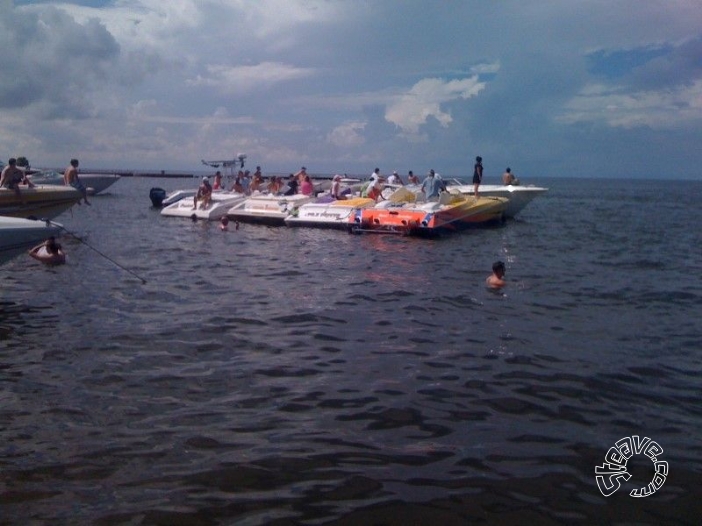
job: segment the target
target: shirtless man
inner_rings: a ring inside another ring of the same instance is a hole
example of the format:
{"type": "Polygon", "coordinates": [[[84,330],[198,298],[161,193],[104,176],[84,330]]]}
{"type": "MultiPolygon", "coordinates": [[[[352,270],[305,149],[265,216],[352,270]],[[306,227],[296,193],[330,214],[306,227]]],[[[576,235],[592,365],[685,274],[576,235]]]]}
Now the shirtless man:
{"type": "MultiPolygon", "coordinates": [[[[78,171],[79,161],[76,159],[71,159],[69,165],[66,169],[64,173],[64,184],[69,185],[78,190],[82,193],[85,204],[89,206],[92,204],[88,202],[87,195],[87,189],[80,180],[78,176],[78,171]]],[[[80,201],[77,203],[80,204],[80,201]]]]}
{"type": "Polygon", "coordinates": [[[505,264],[501,261],[496,261],[492,266],[492,274],[486,278],[486,285],[490,288],[495,289],[503,287],[506,283],[503,278],[505,274],[505,264]]]}
{"type": "Polygon", "coordinates": [[[511,171],[512,170],[508,167],[502,176],[503,184],[503,185],[507,186],[508,185],[517,185],[520,183],[519,182],[511,171]]]}

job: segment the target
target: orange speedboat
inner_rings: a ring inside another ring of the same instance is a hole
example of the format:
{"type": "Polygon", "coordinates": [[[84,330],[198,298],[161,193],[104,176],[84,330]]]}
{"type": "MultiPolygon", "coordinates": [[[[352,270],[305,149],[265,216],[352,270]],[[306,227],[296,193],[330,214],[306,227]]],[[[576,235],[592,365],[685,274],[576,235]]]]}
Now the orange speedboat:
{"type": "Polygon", "coordinates": [[[508,200],[500,197],[482,197],[478,199],[446,192],[441,194],[439,201],[400,203],[385,201],[372,208],[358,209],[352,217],[354,232],[394,233],[408,235],[432,236],[444,233],[458,231],[481,225],[501,222],[508,200]]]}

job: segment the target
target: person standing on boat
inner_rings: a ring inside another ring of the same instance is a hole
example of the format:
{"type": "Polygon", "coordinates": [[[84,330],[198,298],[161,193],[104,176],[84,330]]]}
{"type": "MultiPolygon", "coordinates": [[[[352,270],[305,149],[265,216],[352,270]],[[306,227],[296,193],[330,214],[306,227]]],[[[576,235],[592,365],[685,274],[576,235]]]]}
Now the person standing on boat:
{"type": "Polygon", "coordinates": [[[441,181],[435,177],[435,172],[432,168],[428,173],[424,181],[422,182],[421,191],[423,193],[426,200],[438,199],[441,188],[441,181]]]}
{"type": "Polygon", "coordinates": [[[214,178],[213,190],[221,190],[222,188],[222,175],[220,171],[216,171],[214,178]]]}
{"type": "Polygon", "coordinates": [[[492,266],[492,274],[486,278],[486,285],[490,288],[494,289],[503,287],[506,283],[504,279],[505,271],[505,264],[501,261],[495,261],[492,266]]]}
{"type": "Polygon", "coordinates": [[[401,185],[402,181],[400,179],[397,171],[393,171],[393,173],[388,177],[387,182],[388,184],[393,185],[401,185]]]}
{"type": "Polygon", "coordinates": [[[473,182],[474,188],[474,194],[476,201],[479,197],[479,185],[481,184],[483,176],[483,172],[482,157],[478,156],[476,158],[476,162],[474,166],[473,182]]]}
{"type": "Polygon", "coordinates": [[[412,185],[416,185],[420,184],[420,182],[419,177],[414,174],[412,170],[411,169],[408,173],[408,184],[412,185]]]}
{"type": "Polygon", "coordinates": [[[79,161],[75,158],[70,160],[70,164],[66,169],[64,173],[64,184],[69,185],[78,190],[83,194],[83,199],[86,205],[90,206],[92,204],[87,201],[87,189],[80,180],[78,175],[78,171],[79,161]]]}
{"type": "Polygon", "coordinates": [[[251,192],[250,187],[251,182],[250,171],[246,170],[241,181],[241,182],[243,189],[243,193],[249,196],[251,192]]]}
{"type": "Polygon", "coordinates": [[[379,173],[379,169],[377,167],[371,177],[371,180],[369,184],[366,189],[366,193],[367,197],[378,201],[378,199],[383,199],[382,195],[382,191],[384,187],[383,183],[384,177],[379,173]]]}

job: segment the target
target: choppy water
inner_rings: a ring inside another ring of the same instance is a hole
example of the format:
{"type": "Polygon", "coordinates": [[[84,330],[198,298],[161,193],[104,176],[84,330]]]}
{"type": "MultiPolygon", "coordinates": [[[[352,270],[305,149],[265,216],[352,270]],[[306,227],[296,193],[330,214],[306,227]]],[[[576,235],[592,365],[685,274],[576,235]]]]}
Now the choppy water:
{"type": "Polygon", "coordinates": [[[216,225],[162,217],[149,207],[149,187],[186,187],[185,181],[122,179],[103,196],[58,218],[69,231],[145,280],[146,284],[71,237],[61,239],[70,259],[64,267],[46,268],[28,258],[18,258],[0,269],[0,524],[402,524],[531,523],[698,524],[702,509],[702,407],[700,403],[702,330],[702,234],[697,222],[702,184],[691,182],[540,180],[552,189],[504,227],[472,231],[436,240],[243,225],[238,231],[221,232],[216,225]],[[651,497],[634,499],[627,492],[650,482],[653,466],[637,456],[629,467],[634,478],[607,499],[596,488],[594,470],[617,440],[632,435],[648,436],[662,445],[670,473],[663,487],[651,497]],[[484,280],[494,259],[506,260],[508,285],[503,294],[485,290],[484,280]]]}

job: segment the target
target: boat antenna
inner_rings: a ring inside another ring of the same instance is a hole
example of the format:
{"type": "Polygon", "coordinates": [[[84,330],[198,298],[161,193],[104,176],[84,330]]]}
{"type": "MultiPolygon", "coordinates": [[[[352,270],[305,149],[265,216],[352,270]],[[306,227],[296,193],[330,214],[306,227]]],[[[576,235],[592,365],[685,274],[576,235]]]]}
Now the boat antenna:
{"type": "Polygon", "coordinates": [[[50,222],[55,226],[59,227],[68,234],[109,261],[121,269],[127,272],[137,278],[142,282],[142,285],[148,283],[145,279],[138,275],[134,272],[121,265],[96,248],[85,241],[80,237],[67,229],[62,225],[56,223],[50,222]]]}

